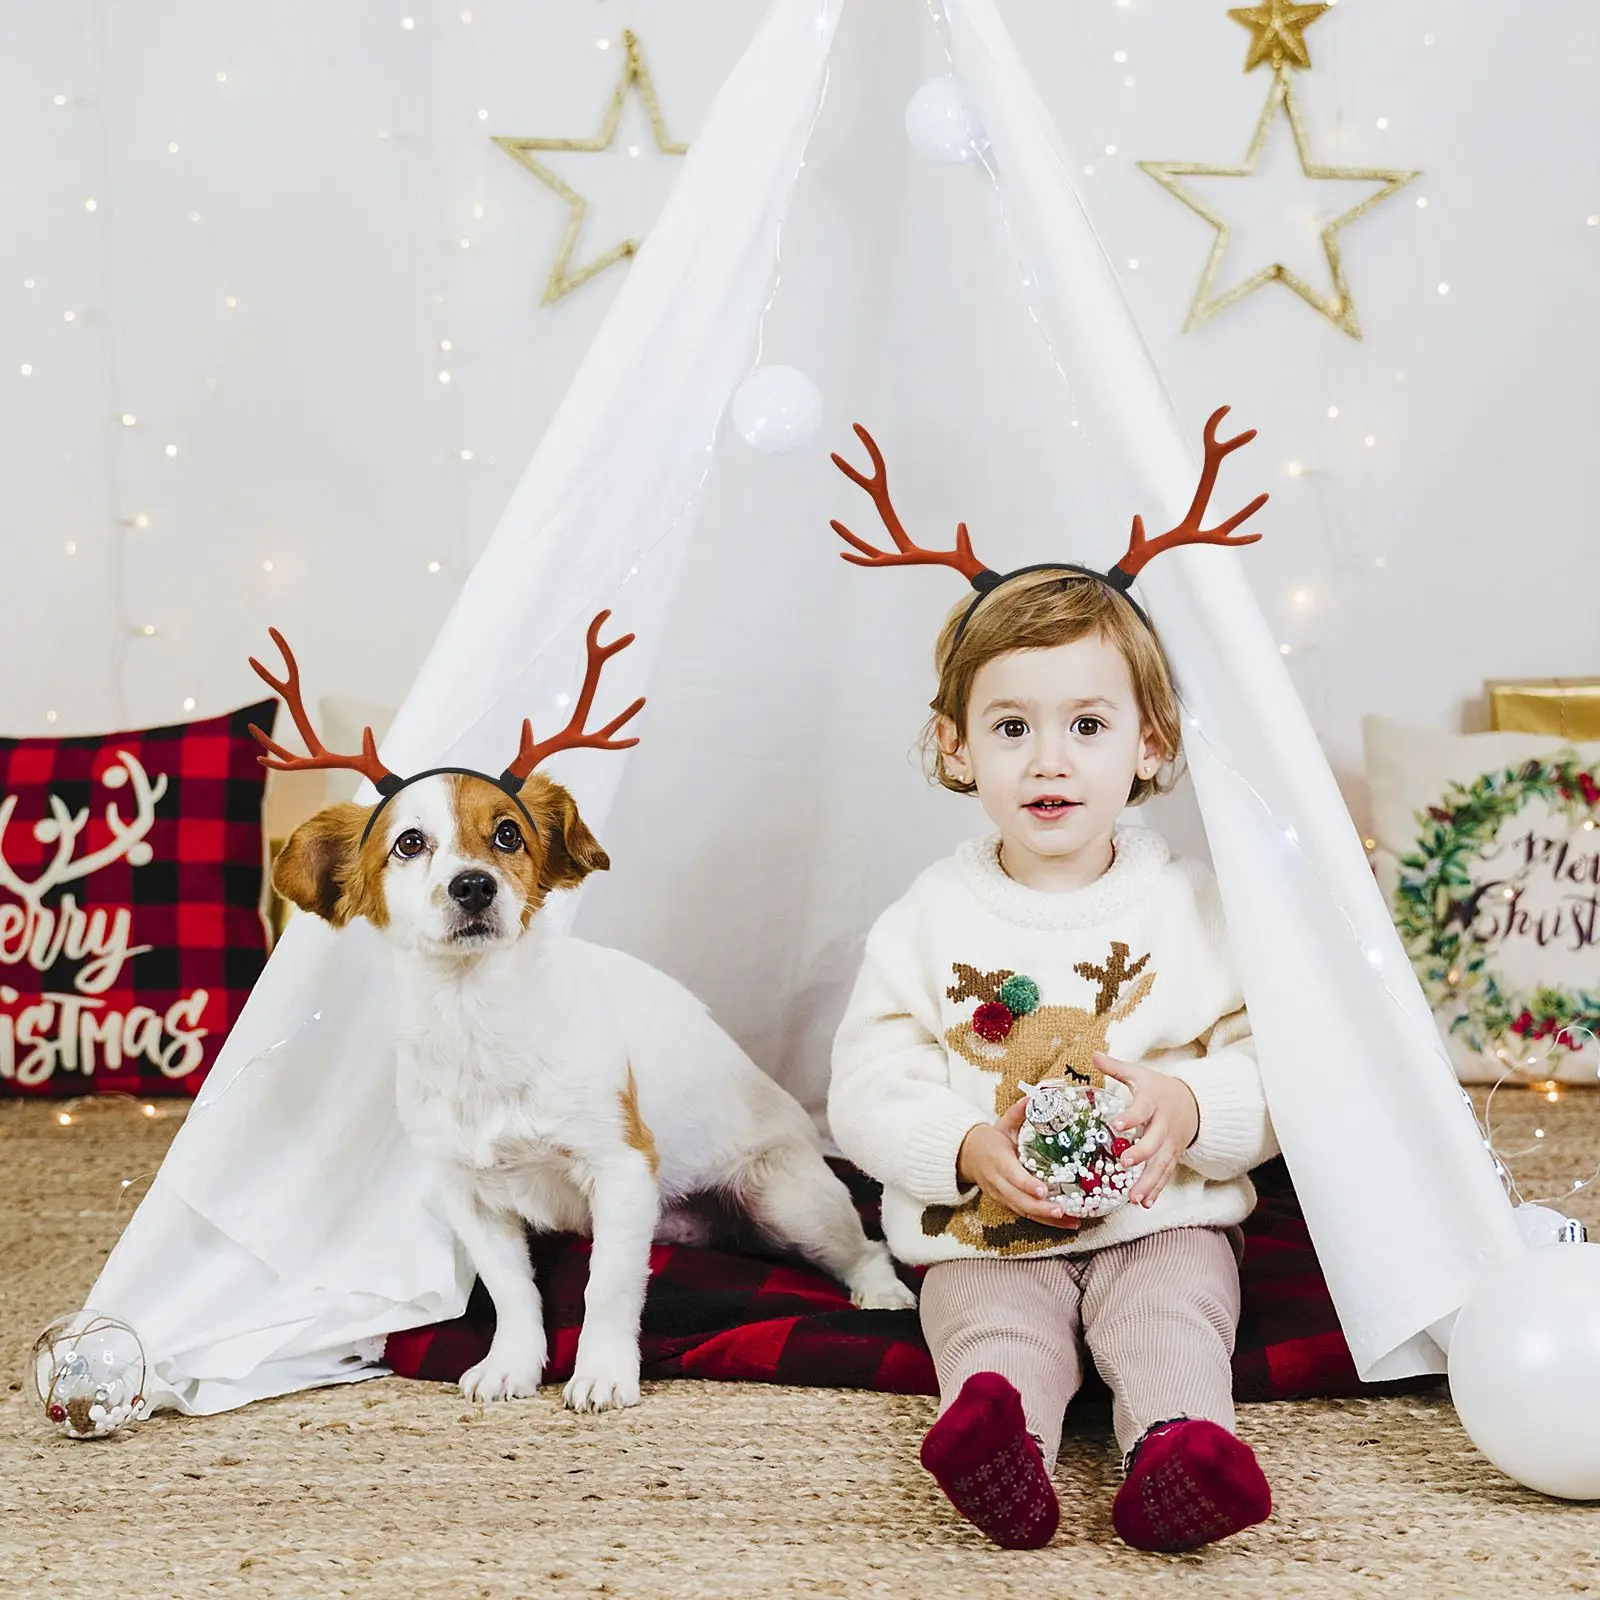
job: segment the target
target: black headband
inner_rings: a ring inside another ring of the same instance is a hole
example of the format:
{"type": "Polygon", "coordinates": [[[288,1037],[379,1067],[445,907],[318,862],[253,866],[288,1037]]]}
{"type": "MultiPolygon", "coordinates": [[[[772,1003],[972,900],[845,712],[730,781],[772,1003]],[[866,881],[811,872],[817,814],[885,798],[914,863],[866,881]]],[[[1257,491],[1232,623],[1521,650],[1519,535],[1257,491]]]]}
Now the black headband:
{"type": "Polygon", "coordinates": [[[970,582],[977,592],[961,617],[951,641],[952,650],[959,640],[976,610],[989,593],[1006,583],[1022,576],[1043,571],[1058,571],[1076,574],[1097,580],[1119,594],[1154,634],[1154,629],[1147,615],[1127,591],[1134,578],[1115,565],[1107,573],[1075,564],[1046,562],[1031,565],[1002,574],[985,568],[972,577],[970,582]]]}
{"type": "Polygon", "coordinates": [[[478,778],[502,790],[517,806],[536,835],[538,831],[537,824],[520,796],[520,789],[524,781],[508,770],[497,778],[478,770],[453,767],[441,767],[421,772],[403,779],[391,774],[377,781],[376,785],[381,797],[369,816],[362,833],[358,848],[364,845],[379,815],[393,798],[405,788],[425,778],[438,775],[457,774],[478,778]]]}

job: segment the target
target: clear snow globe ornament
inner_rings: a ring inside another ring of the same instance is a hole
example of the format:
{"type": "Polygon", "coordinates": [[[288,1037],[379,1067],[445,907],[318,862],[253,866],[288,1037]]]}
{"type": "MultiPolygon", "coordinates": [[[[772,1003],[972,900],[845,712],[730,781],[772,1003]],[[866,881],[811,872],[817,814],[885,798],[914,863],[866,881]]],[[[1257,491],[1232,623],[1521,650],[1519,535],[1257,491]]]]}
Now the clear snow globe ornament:
{"type": "Polygon", "coordinates": [[[1018,1085],[1027,1095],[1025,1121],[1018,1137],[1018,1155],[1023,1167],[1045,1183],[1066,1214],[1086,1219],[1101,1218],[1124,1203],[1144,1166],[1124,1167],[1122,1158],[1135,1141],[1112,1127],[1113,1120],[1129,1107],[1131,1097],[1122,1084],[1109,1079],[1099,1088],[1061,1081],[1018,1085]]]}
{"type": "Polygon", "coordinates": [[[49,1422],[69,1438],[83,1440],[107,1437],[143,1415],[147,1357],[135,1330],[123,1321],[88,1308],[58,1317],[41,1332],[33,1347],[32,1374],[36,1394],[49,1422]]]}

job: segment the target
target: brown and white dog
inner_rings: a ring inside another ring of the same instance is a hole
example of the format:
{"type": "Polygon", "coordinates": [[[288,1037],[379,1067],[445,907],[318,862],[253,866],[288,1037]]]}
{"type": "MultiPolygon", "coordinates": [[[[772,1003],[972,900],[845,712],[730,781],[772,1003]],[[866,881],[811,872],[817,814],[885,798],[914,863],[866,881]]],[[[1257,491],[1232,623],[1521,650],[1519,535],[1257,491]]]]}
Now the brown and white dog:
{"type": "Polygon", "coordinates": [[[534,1394],[547,1361],[547,1340],[524,1228],[587,1232],[593,1241],[584,1320],[565,1404],[593,1411],[639,1403],[639,1331],[651,1242],[664,1206],[696,1193],[726,1193],[773,1239],[792,1245],[848,1285],[855,1304],[874,1308],[914,1305],[883,1245],[867,1240],[847,1191],[825,1164],[812,1123],[798,1103],[763,1073],[678,982],[626,954],[546,931],[537,916],[547,897],[610,865],[567,790],[530,769],[555,747],[621,748],[610,737],[638,705],[594,735],[581,732],[601,663],[629,640],[598,647],[600,616],[590,628],[590,672],[570,729],[538,747],[525,727],[522,755],[502,779],[453,770],[402,782],[379,765],[369,734],[362,758],[333,756],[320,746],[304,714],[293,656],[284,682],[256,668],[287,699],[313,756],[297,757],[267,741],[270,765],[352,765],[379,783],[386,796],[377,813],[356,803],[328,807],[296,830],[272,873],[279,894],[337,927],[363,917],[379,931],[396,976],[399,1116],[413,1142],[436,1167],[448,1216],[495,1304],[497,1324],[489,1354],[460,1380],[468,1398],[499,1399],[534,1394]]]}

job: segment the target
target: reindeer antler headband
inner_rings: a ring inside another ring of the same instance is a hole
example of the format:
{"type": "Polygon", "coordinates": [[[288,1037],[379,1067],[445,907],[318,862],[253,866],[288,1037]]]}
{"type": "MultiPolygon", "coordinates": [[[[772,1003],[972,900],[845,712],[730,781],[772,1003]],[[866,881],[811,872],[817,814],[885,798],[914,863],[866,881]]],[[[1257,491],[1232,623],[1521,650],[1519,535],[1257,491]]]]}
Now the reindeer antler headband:
{"type": "Polygon", "coordinates": [[[1246,545],[1260,540],[1259,532],[1231,538],[1232,531],[1258,511],[1270,498],[1265,492],[1218,526],[1207,530],[1201,526],[1222,460],[1255,438],[1254,428],[1220,443],[1215,431],[1229,408],[1224,405],[1211,415],[1204,430],[1205,457],[1200,481],[1187,514],[1176,527],[1154,538],[1146,538],[1142,517],[1134,515],[1129,549],[1106,573],[1073,563],[1039,563],[1001,574],[984,566],[973,553],[966,523],[958,524],[954,549],[948,550],[925,549],[912,542],[890,502],[883,456],[868,430],[858,423],[854,428],[869,453],[874,471],[870,478],[835,452],[832,462],[871,497],[896,548],[887,552],[867,543],[835,518],[830,526],[854,549],[840,552],[843,559],[859,566],[880,567],[926,564],[947,566],[961,573],[977,592],[958,623],[952,642],[958,641],[984,596],[1009,580],[1034,572],[1050,570],[1081,574],[1107,584],[1123,597],[1149,627],[1149,618],[1127,592],[1136,575],[1157,553],[1181,544],[1246,545]]]}
{"type": "Polygon", "coordinates": [[[606,609],[593,618],[586,635],[587,661],[584,683],[568,726],[547,740],[535,742],[529,718],[523,721],[519,751],[510,765],[497,777],[481,771],[459,767],[438,767],[403,778],[387,769],[379,759],[371,727],[363,728],[361,753],[352,755],[331,752],[322,744],[311,723],[302,698],[297,661],[282,635],[275,628],[268,631],[284,657],[288,674],[278,680],[252,657],[249,665],[285,701],[310,755],[297,757],[252,724],[249,730],[268,753],[257,759],[272,770],[346,769],[356,771],[373,783],[382,798],[369,816],[361,837],[363,845],[381,811],[402,789],[427,777],[455,773],[480,778],[501,788],[516,805],[535,833],[538,829],[519,792],[528,775],[550,755],[567,748],[624,749],[639,743],[637,736],[618,740],[613,737],[646,703],[642,696],[600,730],[586,731],[585,725],[605,662],[635,641],[631,633],[602,646],[598,632],[611,613],[606,609]]]}

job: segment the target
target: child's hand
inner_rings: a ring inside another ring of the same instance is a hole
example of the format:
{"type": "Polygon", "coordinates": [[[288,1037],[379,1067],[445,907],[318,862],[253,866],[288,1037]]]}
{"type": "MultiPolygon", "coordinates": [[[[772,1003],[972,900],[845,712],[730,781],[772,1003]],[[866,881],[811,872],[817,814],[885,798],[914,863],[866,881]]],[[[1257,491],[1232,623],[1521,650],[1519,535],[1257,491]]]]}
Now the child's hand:
{"type": "Polygon", "coordinates": [[[957,1156],[957,1175],[964,1183],[973,1184],[1014,1214],[1069,1231],[1077,1230],[1080,1219],[1065,1214],[1049,1192],[1048,1186],[1023,1167],[1017,1154],[1017,1139],[1025,1119],[1026,1099],[1022,1097],[994,1124],[981,1124],[971,1129],[964,1138],[957,1156]]]}
{"type": "Polygon", "coordinates": [[[1097,1052],[1092,1060],[1104,1075],[1126,1084],[1132,1092],[1131,1104],[1110,1125],[1119,1132],[1136,1127],[1143,1129],[1139,1139],[1121,1158],[1127,1168],[1143,1162],[1146,1167],[1128,1197],[1129,1203],[1151,1206],[1166,1186],[1183,1152],[1192,1144],[1199,1130],[1199,1107],[1192,1092],[1186,1083],[1146,1064],[1123,1062],[1097,1052]]]}

